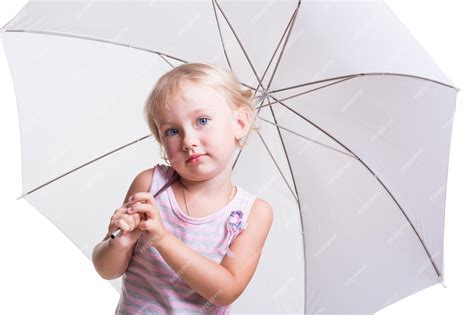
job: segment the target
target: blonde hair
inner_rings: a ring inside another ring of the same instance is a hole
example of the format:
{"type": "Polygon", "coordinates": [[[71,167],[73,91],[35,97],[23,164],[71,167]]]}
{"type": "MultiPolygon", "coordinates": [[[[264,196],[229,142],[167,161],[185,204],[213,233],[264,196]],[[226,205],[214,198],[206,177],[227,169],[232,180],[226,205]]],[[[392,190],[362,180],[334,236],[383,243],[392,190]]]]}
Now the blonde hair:
{"type": "MultiPolygon", "coordinates": [[[[222,93],[230,105],[232,110],[241,109],[249,112],[251,119],[249,132],[242,138],[246,138],[251,131],[260,128],[254,126],[255,118],[254,94],[252,90],[243,87],[235,76],[231,71],[223,69],[213,64],[199,63],[187,63],[176,67],[169,71],[159,78],[148,97],[144,109],[144,114],[148,125],[156,141],[162,146],[157,120],[160,113],[164,109],[169,110],[176,99],[180,97],[181,89],[180,83],[184,80],[188,80],[195,83],[213,87],[222,93]]],[[[237,143],[241,149],[245,146],[241,141],[243,139],[237,139],[237,143]]]]}

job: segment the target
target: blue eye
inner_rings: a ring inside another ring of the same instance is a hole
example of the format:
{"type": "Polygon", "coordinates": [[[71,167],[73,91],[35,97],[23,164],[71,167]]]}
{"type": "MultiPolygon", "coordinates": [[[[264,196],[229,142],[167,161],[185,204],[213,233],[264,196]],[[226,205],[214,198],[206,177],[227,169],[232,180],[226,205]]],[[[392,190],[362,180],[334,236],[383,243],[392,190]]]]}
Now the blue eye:
{"type": "Polygon", "coordinates": [[[197,119],[201,121],[204,120],[208,121],[208,118],[204,117],[200,117],[202,118],[197,119]]]}
{"type": "Polygon", "coordinates": [[[165,132],[165,136],[168,136],[168,131],[175,130],[177,129],[171,128],[169,130],[168,128],[165,132]]]}
{"type": "MultiPolygon", "coordinates": [[[[164,133],[165,136],[172,136],[177,135],[175,134],[179,131],[175,128],[169,128],[171,129],[167,129],[164,133]],[[170,131],[175,131],[177,132],[173,134],[169,134],[170,131]]],[[[201,117],[197,119],[199,120],[197,121],[204,121],[203,125],[207,125],[207,124],[210,119],[206,117],[201,117]]]]}

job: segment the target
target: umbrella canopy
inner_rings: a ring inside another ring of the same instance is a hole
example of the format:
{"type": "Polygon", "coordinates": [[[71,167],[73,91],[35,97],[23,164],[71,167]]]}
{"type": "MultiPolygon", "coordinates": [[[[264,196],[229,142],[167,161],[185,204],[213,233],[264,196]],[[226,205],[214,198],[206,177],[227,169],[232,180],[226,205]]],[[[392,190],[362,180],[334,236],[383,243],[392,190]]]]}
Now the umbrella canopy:
{"type": "MultiPolygon", "coordinates": [[[[23,197],[57,226],[90,258],[94,247],[104,236],[111,214],[121,204],[133,176],[161,161],[159,147],[147,128],[142,113],[147,95],[158,78],[174,66],[186,62],[212,63],[232,70],[244,85],[254,90],[258,101],[258,123],[261,128],[247,139],[247,146],[236,154],[233,179],[236,183],[271,203],[274,210],[274,222],[257,270],[250,284],[231,308],[236,312],[373,313],[409,295],[442,281],[445,200],[450,142],[457,90],[383,2],[255,1],[251,2],[211,1],[170,2],[150,1],[116,2],[106,1],[30,1],[2,30],[1,36],[15,85],[21,130],[23,197]]],[[[110,281],[120,291],[121,278],[110,281]]]]}

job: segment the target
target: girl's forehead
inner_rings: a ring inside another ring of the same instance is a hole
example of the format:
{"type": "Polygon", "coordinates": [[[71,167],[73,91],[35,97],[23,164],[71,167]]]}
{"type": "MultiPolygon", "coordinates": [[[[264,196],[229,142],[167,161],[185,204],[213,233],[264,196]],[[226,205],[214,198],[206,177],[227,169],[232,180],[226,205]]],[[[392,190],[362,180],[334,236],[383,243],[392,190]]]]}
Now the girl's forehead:
{"type": "MultiPolygon", "coordinates": [[[[176,110],[183,111],[196,111],[200,109],[205,110],[210,110],[214,111],[227,110],[231,107],[227,98],[224,92],[220,91],[219,88],[190,82],[182,82],[180,91],[179,91],[169,99],[170,103],[168,107],[170,107],[170,111],[176,110]]],[[[166,108],[161,108],[165,111],[166,111],[166,108]]]]}
{"type": "Polygon", "coordinates": [[[199,101],[203,99],[210,100],[217,99],[221,100],[225,98],[222,92],[219,88],[202,84],[187,81],[181,82],[181,88],[179,92],[175,95],[175,99],[179,100],[192,101],[199,101]]]}
{"type": "Polygon", "coordinates": [[[223,115],[232,111],[232,107],[224,95],[216,89],[206,86],[196,87],[196,86],[187,88],[183,85],[183,92],[170,99],[168,106],[160,105],[158,111],[159,116],[158,121],[161,126],[166,123],[170,123],[174,120],[189,118],[202,113],[223,115]]]}

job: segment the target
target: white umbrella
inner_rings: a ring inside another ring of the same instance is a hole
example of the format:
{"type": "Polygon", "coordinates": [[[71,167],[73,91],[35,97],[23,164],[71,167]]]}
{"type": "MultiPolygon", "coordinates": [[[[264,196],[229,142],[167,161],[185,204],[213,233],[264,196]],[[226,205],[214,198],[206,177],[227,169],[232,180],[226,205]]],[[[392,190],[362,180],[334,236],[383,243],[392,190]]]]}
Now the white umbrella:
{"type": "MultiPolygon", "coordinates": [[[[247,2],[243,4],[228,2],[82,2],[32,1],[3,29],[2,38],[15,85],[22,135],[23,197],[53,222],[89,257],[95,244],[103,238],[110,215],[121,201],[132,178],[140,171],[157,163],[160,149],[152,140],[141,115],[145,98],[157,78],[173,66],[185,62],[208,62],[231,68],[244,84],[255,89],[263,101],[259,106],[260,133],[252,134],[247,146],[236,158],[234,181],[274,204],[275,220],[257,271],[246,290],[231,308],[236,312],[372,313],[422,289],[442,281],[444,212],[450,139],[457,90],[382,2],[247,2]]],[[[110,282],[119,290],[121,279],[110,282]]]]}

